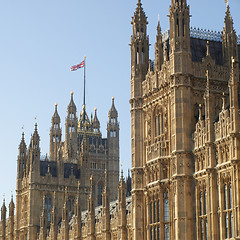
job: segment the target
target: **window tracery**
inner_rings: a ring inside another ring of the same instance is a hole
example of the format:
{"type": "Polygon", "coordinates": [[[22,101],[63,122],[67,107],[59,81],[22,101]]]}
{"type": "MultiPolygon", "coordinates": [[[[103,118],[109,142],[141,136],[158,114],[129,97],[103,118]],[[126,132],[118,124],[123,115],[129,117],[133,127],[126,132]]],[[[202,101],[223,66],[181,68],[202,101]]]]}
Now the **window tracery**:
{"type": "Polygon", "coordinates": [[[228,239],[233,237],[233,213],[232,196],[232,186],[230,181],[225,181],[223,189],[223,202],[224,200],[223,207],[223,212],[224,218],[223,216],[224,221],[223,226],[224,224],[225,232],[225,238],[228,239]]]}
{"type": "Polygon", "coordinates": [[[207,201],[208,196],[206,188],[205,182],[201,182],[199,188],[198,201],[199,209],[196,211],[198,212],[199,226],[200,229],[199,230],[201,238],[201,240],[208,240],[208,223],[207,210],[208,206],[207,201]]]}

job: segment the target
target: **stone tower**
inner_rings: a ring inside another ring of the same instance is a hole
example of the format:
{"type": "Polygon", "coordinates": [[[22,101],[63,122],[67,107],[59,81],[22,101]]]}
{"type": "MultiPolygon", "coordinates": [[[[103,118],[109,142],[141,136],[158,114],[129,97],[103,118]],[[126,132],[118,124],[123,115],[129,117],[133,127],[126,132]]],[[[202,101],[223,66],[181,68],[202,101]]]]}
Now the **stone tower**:
{"type": "Polygon", "coordinates": [[[147,71],[148,67],[149,53],[149,39],[147,33],[147,26],[148,22],[142,7],[141,1],[139,0],[137,4],[137,7],[133,17],[132,18],[132,22],[133,33],[131,37],[131,45],[130,43],[131,51],[131,97],[130,101],[131,107],[131,131],[132,161],[132,192],[133,212],[135,212],[135,216],[133,219],[133,239],[145,239],[144,218],[144,213],[145,209],[144,204],[143,177],[144,177],[143,140],[143,124],[142,120],[143,116],[142,101],[142,83],[145,78],[147,71]]]}
{"type": "MultiPolygon", "coordinates": [[[[75,220],[76,224],[81,225],[79,209],[86,210],[87,206],[88,195],[91,189],[93,205],[97,206],[102,204],[102,193],[104,189],[105,174],[105,170],[108,170],[109,185],[108,190],[111,195],[110,200],[116,200],[119,175],[119,131],[118,114],[114,104],[114,98],[109,113],[109,120],[107,130],[107,138],[103,138],[100,129],[100,123],[97,116],[96,108],[94,118],[89,119],[85,105],[84,105],[78,121],[77,112],[77,108],[74,102],[73,95],[71,91],[70,102],[67,108],[67,114],[65,122],[65,140],[62,139],[61,119],[58,113],[57,105],[55,105],[55,110],[51,121],[49,158],[47,155],[43,158],[40,154],[40,138],[38,133],[37,124],[35,124],[35,128],[28,148],[26,146],[23,133],[19,147],[16,202],[15,233],[16,239],[37,239],[46,240],[47,236],[55,240],[58,233],[57,226],[60,220],[62,223],[62,235],[67,239],[69,235],[69,222],[75,212],[77,214],[75,220]],[[90,175],[94,175],[94,181],[90,182],[90,175]]],[[[14,206],[11,202],[11,209],[10,221],[13,222],[13,217],[14,206]]],[[[74,228],[76,237],[79,238],[80,233],[79,229],[74,228]]],[[[12,232],[13,224],[9,227],[12,232]]]]}
{"type": "Polygon", "coordinates": [[[109,111],[108,117],[109,117],[108,123],[107,126],[107,134],[109,147],[109,151],[108,172],[108,189],[111,189],[110,193],[108,193],[110,197],[110,201],[112,201],[117,198],[117,192],[119,176],[119,130],[118,113],[115,107],[114,102],[114,96],[112,99],[112,105],[109,111]]]}

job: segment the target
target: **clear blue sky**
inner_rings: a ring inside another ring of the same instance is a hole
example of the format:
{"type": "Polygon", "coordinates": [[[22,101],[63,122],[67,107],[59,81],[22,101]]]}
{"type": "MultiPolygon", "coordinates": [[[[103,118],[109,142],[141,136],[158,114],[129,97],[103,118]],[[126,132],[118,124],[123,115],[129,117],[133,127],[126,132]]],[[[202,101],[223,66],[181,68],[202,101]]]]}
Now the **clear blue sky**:
{"type": "MultiPolygon", "coordinates": [[[[74,98],[79,110],[82,106],[83,86],[83,73],[81,69],[76,72],[70,72],[70,66],[83,60],[83,55],[87,56],[87,85],[86,94],[87,110],[89,115],[97,106],[103,136],[106,136],[107,115],[111,105],[111,97],[115,96],[116,107],[119,113],[120,129],[120,159],[124,166],[125,175],[131,164],[130,141],[130,50],[129,46],[132,29],[130,24],[136,5],[137,0],[118,1],[114,0],[90,0],[86,1],[74,0],[69,1],[63,0],[43,0],[39,1],[33,0],[0,0],[0,79],[1,83],[0,90],[0,109],[1,113],[0,124],[0,200],[4,193],[8,204],[12,190],[15,194],[16,180],[16,171],[18,150],[23,124],[25,133],[27,146],[29,144],[30,136],[34,129],[35,116],[37,116],[38,127],[41,140],[41,155],[48,153],[49,147],[49,131],[55,102],[57,102],[63,130],[66,115],[66,111],[70,98],[70,91],[74,90],[74,98]]],[[[191,21],[191,26],[206,29],[221,31],[223,27],[226,5],[223,0],[188,0],[192,16],[191,21]]],[[[168,14],[170,0],[143,0],[143,6],[149,21],[148,30],[151,45],[150,56],[154,58],[154,47],[158,13],[160,16],[162,31],[169,29],[168,14]]],[[[240,0],[230,0],[231,11],[234,21],[237,34],[240,34],[240,18],[239,14],[240,0]]]]}

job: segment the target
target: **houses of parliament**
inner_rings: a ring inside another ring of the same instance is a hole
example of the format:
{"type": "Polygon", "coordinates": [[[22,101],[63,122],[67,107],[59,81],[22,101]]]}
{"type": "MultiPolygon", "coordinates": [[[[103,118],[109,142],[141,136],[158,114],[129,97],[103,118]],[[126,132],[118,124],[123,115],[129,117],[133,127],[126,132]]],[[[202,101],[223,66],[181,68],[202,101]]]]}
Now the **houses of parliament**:
{"type": "Polygon", "coordinates": [[[78,119],[72,93],[68,107],[65,125],[65,140],[63,141],[59,117],[56,104],[50,132],[50,154],[44,159],[40,159],[39,136],[36,124],[28,149],[23,135],[19,147],[17,171],[16,204],[11,200],[8,211],[4,200],[1,210],[0,240],[161,240],[207,240],[240,239],[240,162],[239,73],[240,39],[235,32],[229,5],[227,5],[222,33],[190,28],[190,7],[186,0],[171,0],[169,11],[170,30],[162,34],[158,21],[155,46],[155,61],[149,60],[149,37],[147,33],[148,22],[141,1],[138,0],[136,9],[132,18],[132,34],[130,42],[131,56],[131,112],[131,156],[132,162],[131,175],[126,180],[119,171],[119,130],[118,115],[113,98],[107,128],[107,138],[102,137],[97,112],[89,119],[84,105],[78,119]]]}

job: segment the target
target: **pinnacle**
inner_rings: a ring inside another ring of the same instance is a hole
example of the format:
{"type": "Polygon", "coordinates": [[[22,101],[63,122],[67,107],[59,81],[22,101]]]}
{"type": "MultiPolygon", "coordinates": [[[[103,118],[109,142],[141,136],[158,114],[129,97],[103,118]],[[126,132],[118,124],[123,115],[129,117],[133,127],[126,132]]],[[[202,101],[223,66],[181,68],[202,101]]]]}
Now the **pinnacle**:
{"type": "Polygon", "coordinates": [[[146,21],[146,19],[145,12],[143,10],[141,0],[138,0],[137,6],[136,10],[134,14],[133,20],[138,21],[146,21]]]}
{"type": "Polygon", "coordinates": [[[115,116],[116,115],[117,117],[117,111],[115,107],[115,104],[114,100],[115,100],[113,96],[112,98],[112,105],[109,112],[109,116],[114,115],[115,116]]]}

